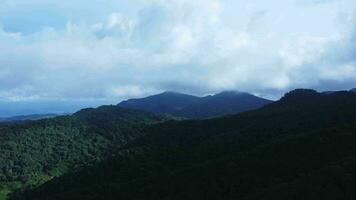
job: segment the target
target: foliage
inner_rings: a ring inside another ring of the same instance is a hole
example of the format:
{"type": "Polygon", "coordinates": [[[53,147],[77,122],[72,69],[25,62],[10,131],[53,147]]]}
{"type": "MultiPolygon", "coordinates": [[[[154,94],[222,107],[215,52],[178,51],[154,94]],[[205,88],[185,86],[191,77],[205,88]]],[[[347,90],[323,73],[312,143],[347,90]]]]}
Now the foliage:
{"type": "Polygon", "coordinates": [[[11,191],[16,189],[29,188],[42,184],[69,171],[73,172],[84,166],[90,165],[101,160],[112,153],[117,148],[140,135],[143,127],[150,123],[159,122],[161,118],[151,114],[147,113],[119,108],[115,106],[105,106],[95,109],[89,109],[83,110],[71,116],[64,116],[36,121],[28,122],[6,123],[0,124],[0,185],[3,185],[2,196],[11,191]],[[16,182],[20,184],[15,186],[12,184],[16,182]]]}
{"type": "Polygon", "coordinates": [[[145,128],[146,133],[121,147],[120,153],[97,164],[52,180],[41,187],[13,195],[13,199],[111,199],[193,199],[242,199],[247,200],[270,199],[353,199],[356,195],[356,93],[340,92],[329,94],[321,94],[310,91],[294,91],[278,101],[262,109],[233,116],[201,121],[170,121],[145,128]]]}

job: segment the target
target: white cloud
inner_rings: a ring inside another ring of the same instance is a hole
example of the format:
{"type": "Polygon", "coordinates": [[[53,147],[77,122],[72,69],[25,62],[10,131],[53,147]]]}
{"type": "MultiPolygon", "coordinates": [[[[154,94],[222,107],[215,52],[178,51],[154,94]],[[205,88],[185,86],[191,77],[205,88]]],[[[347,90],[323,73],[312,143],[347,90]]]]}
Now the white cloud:
{"type": "Polygon", "coordinates": [[[126,85],[122,86],[114,87],[112,89],[114,96],[123,96],[128,98],[141,97],[145,95],[149,95],[155,92],[161,92],[154,89],[145,87],[138,85],[126,85]]]}
{"type": "MultiPolygon", "coordinates": [[[[67,21],[63,27],[58,26],[50,21],[44,25],[39,26],[34,33],[10,32],[6,26],[0,29],[0,97],[8,99],[45,98],[119,98],[143,95],[164,90],[181,90],[195,92],[200,89],[202,93],[228,89],[245,90],[258,93],[286,90],[295,87],[319,87],[323,81],[349,81],[355,78],[355,66],[354,49],[345,44],[353,41],[348,21],[353,12],[349,7],[356,7],[352,0],[340,0],[340,6],[335,8],[335,2],[325,2],[322,7],[299,7],[294,0],[282,1],[272,0],[268,3],[252,3],[246,0],[199,0],[195,1],[181,0],[158,0],[152,1],[136,0],[129,3],[121,1],[108,1],[103,6],[97,1],[90,5],[83,1],[76,2],[72,8],[67,1],[61,2],[36,0],[32,5],[19,3],[14,7],[15,3],[8,2],[0,7],[0,14],[8,15],[11,10],[21,16],[20,7],[43,9],[62,14],[67,21]],[[340,16],[348,16],[344,24],[335,24],[340,16]],[[330,14],[331,7],[335,12],[330,14]]],[[[4,23],[4,19],[0,17],[0,23],[4,23]]]]}

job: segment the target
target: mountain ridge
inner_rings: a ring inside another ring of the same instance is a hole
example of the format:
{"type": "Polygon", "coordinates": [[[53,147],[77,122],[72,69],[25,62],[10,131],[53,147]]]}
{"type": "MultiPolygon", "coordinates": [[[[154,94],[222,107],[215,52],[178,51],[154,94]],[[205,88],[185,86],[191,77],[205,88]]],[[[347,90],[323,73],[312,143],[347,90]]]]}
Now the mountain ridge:
{"type": "Polygon", "coordinates": [[[201,97],[175,92],[170,91],[138,99],[129,99],[118,104],[119,107],[123,107],[135,109],[139,109],[159,114],[168,114],[179,117],[194,119],[200,119],[211,118],[229,114],[235,114],[259,108],[272,102],[272,101],[258,97],[248,93],[236,91],[225,91],[212,95],[201,97]]]}
{"type": "Polygon", "coordinates": [[[117,105],[120,107],[142,110],[159,114],[170,113],[171,113],[194,102],[197,102],[199,98],[195,96],[191,95],[184,94],[176,92],[167,91],[162,93],[142,98],[131,99],[124,101],[121,102],[117,105]]]}
{"type": "Polygon", "coordinates": [[[65,200],[72,199],[175,199],[225,199],[263,200],[268,199],[331,199],[350,199],[354,194],[356,171],[353,167],[356,163],[356,94],[352,92],[337,92],[327,95],[321,94],[314,91],[295,90],[287,94],[285,98],[259,109],[225,117],[205,120],[170,121],[148,127],[145,135],[125,146],[120,155],[91,168],[55,179],[38,188],[19,195],[27,199],[65,200]]]}

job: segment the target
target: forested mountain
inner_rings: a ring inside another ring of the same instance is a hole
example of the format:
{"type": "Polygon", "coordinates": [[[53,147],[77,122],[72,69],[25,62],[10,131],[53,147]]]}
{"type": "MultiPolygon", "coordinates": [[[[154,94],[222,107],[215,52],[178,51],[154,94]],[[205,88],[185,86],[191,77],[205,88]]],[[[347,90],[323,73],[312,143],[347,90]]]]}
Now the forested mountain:
{"type": "Polygon", "coordinates": [[[70,116],[63,116],[35,121],[31,121],[8,123],[0,123],[0,199],[13,190],[36,186],[64,173],[71,172],[101,160],[129,141],[142,135],[141,129],[148,124],[160,122],[162,118],[152,114],[140,111],[126,109],[115,106],[103,106],[95,109],[88,109],[82,110],[70,116]]]}
{"type": "Polygon", "coordinates": [[[189,105],[173,113],[173,115],[193,119],[209,118],[221,116],[229,114],[235,114],[259,108],[272,102],[272,101],[257,97],[248,93],[237,92],[231,91],[227,91],[214,95],[201,98],[198,102],[189,105]]]}
{"type": "Polygon", "coordinates": [[[246,93],[231,91],[226,91],[215,95],[203,97],[197,97],[189,95],[172,92],[168,92],[140,99],[133,99],[121,102],[117,105],[121,107],[138,109],[160,114],[167,114],[179,117],[194,119],[203,119],[216,117],[231,114],[235,114],[254,109],[260,108],[272,102],[273,101],[268,100],[246,93]]]}
{"type": "Polygon", "coordinates": [[[126,108],[136,109],[148,111],[149,112],[161,114],[172,113],[185,107],[193,103],[194,103],[198,102],[200,98],[195,96],[189,95],[173,92],[165,92],[163,93],[139,99],[132,99],[119,103],[118,106],[126,108]]]}
{"type": "Polygon", "coordinates": [[[326,199],[355,199],[356,191],[356,93],[350,92],[319,93],[312,90],[295,90],[287,94],[280,100],[257,110],[215,119],[195,121],[170,121],[146,127],[144,135],[124,145],[116,155],[96,165],[56,178],[36,189],[13,195],[12,199],[44,199],[48,200],[71,199],[188,199],[241,199],[245,200],[270,199],[301,199],[305,200],[326,199]]]}

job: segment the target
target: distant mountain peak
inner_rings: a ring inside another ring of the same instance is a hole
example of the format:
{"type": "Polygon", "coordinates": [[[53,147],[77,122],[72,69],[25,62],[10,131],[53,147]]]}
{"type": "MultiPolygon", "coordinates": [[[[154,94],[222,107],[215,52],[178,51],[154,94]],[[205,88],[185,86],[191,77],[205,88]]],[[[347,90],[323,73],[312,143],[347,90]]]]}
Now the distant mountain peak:
{"type": "Polygon", "coordinates": [[[211,118],[212,117],[221,116],[227,114],[235,114],[259,108],[267,104],[271,103],[271,101],[255,96],[251,94],[237,91],[226,91],[213,95],[202,97],[198,97],[186,94],[184,94],[172,91],[168,91],[155,95],[139,99],[132,99],[119,103],[118,106],[142,110],[159,114],[167,114],[179,117],[195,119],[211,118]]]}
{"type": "Polygon", "coordinates": [[[356,88],[354,88],[349,91],[353,92],[356,92],[356,88]]]}
{"type": "Polygon", "coordinates": [[[180,93],[171,91],[167,91],[162,93],[142,98],[136,99],[130,99],[122,102],[118,104],[118,106],[128,108],[142,110],[155,113],[162,114],[170,113],[196,102],[200,100],[200,98],[195,96],[180,93]]]}

